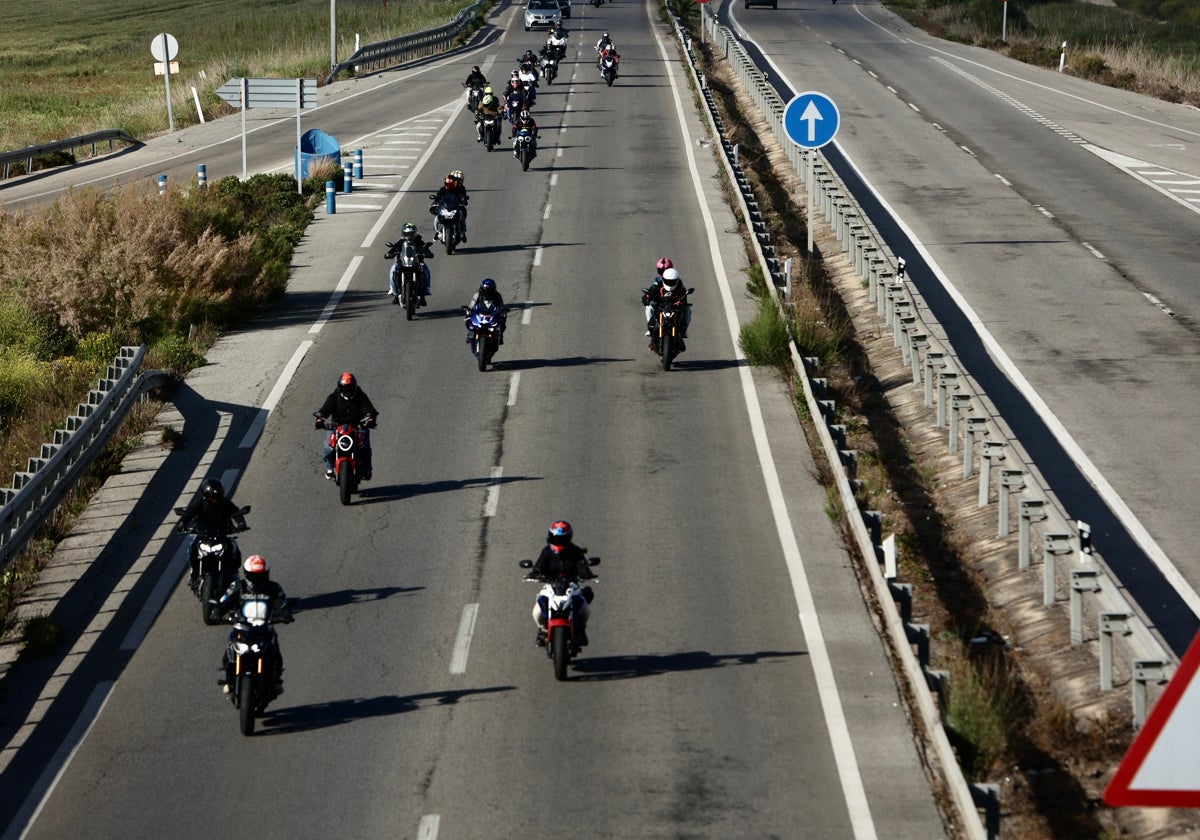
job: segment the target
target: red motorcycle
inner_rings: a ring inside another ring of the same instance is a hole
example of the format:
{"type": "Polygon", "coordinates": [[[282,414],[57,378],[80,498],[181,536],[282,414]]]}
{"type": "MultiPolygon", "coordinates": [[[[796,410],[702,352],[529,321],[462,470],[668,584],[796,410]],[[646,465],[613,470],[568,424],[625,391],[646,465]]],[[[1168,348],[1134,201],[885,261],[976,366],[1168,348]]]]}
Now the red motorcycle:
{"type": "Polygon", "coordinates": [[[338,423],[315,414],[315,428],[330,430],[328,442],[334,453],[334,480],[339,489],[341,504],[349,505],[353,494],[357,491],[363,472],[360,462],[361,454],[366,444],[365,430],[376,427],[374,419],[370,419],[359,425],[351,423],[338,423]]]}

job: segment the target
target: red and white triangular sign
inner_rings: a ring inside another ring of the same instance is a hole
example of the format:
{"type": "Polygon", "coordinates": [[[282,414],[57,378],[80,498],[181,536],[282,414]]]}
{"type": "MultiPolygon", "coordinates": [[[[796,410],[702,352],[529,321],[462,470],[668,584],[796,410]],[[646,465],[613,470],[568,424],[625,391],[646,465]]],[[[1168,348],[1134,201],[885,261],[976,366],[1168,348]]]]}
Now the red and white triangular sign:
{"type": "Polygon", "coordinates": [[[1133,742],[1103,794],[1104,801],[1111,806],[1200,807],[1200,680],[1195,679],[1200,666],[1200,633],[1189,647],[1179,667],[1133,742]]]}

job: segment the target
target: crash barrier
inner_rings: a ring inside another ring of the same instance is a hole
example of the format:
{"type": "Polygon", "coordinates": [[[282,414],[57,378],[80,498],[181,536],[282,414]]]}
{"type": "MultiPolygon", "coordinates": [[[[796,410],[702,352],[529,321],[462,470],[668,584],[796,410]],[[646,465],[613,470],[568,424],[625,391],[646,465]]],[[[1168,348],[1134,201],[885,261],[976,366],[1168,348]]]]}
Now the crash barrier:
{"type": "Polygon", "coordinates": [[[43,444],[38,457],[29,459],[27,470],[14,474],[12,487],[0,490],[0,570],[4,569],[52,514],[57,506],[76,485],[110,439],[130,409],[147,389],[159,387],[167,381],[168,373],[155,370],[139,373],[147,347],[123,346],[106,373],[61,429],[55,430],[52,442],[43,444]]]}
{"type": "Polygon", "coordinates": [[[37,158],[69,150],[73,161],[76,148],[90,147],[92,157],[97,156],[100,143],[107,142],[109,152],[113,151],[114,145],[117,141],[133,145],[141,145],[140,141],[117,129],[108,129],[80,136],[38,145],[29,146],[23,149],[0,153],[0,167],[3,179],[7,179],[11,176],[12,164],[24,162],[24,174],[32,173],[34,169],[34,162],[37,158]]]}
{"type": "Polygon", "coordinates": [[[459,13],[450,23],[437,28],[363,46],[347,59],[335,65],[325,80],[325,84],[331,84],[341,72],[349,70],[355,73],[378,70],[396,63],[408,61],[432,55],[449,49],[455,40],[475,18],[478,12],[492,4],[492,0],[480,0],[459,13]]]}
{"type": "MultiPolygon", "coordinates": [[[[1068,600],[1071,645],[1081,645],[1088,639],[1099,642],[1098,689],[1112,691],[1118,651],[1131,688],[1134,727],[1141,727],[1148,713],[1148,686],[1163,685],[1178,662],[1123,593],[1092,544],[1086,524],[1073,520],[987,397],[957,359],[953,347],[915,290],[904,279],[904,259],[895,257],[849,191],[817,151],[802,150],[790,141],[782,122],[786,105],[729,29],[720,25],[705,5],[701,9],[701,32],[728,61],[740,84],[759,109],[798,176],[815,173],[808,188],[869,293],[879,319],[889,332],[928,408],[934,409],[936,429],[944,429],[947,451],[961,455],[964,479],[978,475],[978,507],[997,506],[997,536],[1010,537],[1014,518],[1017,526],[1015,563],[1021,570],[1033,567],[1035,546],[1041,546],[1042,602],[1047,608],[1068,600]]],[[[863,557],[878,561],[866,564],[880,603],[896,606],[881,616],[914,692],[917,708],[965,828],[971,838],[1000,836],[1000,786],[966,782],[950,744],[942,716],[952,687],[947,673],[929,668],[929,627],[911,621],[912,584],[897,582],[879,511],[861,511],[855,494],[857,453],[846,448],[846,427],[839,423],[836,403],[826,398],[817,358],[801,358],[793,343],[790,349],[809,410],[834,473],[843,509],[860,513],[847,519],[863,557]]],[[[676,20],[676,32],[683,45],[713,129],[723,146],[722,158],[751,231],[754,252],[786,300],[774,299],[785,317],[791,289],[790,261],[779,260],[750,184],[738,160],[737,147],[729,142],[714,99],[696,65],[691,42],[676,20]]]]}

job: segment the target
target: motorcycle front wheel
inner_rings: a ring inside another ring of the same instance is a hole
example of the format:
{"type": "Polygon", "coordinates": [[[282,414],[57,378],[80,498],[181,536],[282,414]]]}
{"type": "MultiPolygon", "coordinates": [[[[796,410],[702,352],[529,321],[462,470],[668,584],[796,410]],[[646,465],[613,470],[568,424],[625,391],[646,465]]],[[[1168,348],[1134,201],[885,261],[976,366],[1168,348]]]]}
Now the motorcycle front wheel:
{"type": "Polygon", "coordinates": [[[214,603],[215,576],[206,573],[202,578],[199,590],[199,596],[202,612],[202,617],[205,625],[213,626],[221,622],[214,603]]]}
{"type": "Polygon", "coordinates": [[[527,171],[529,166],[530,158],[530,154],[528,148],[523,148],[520,154],[520,159],[523,171],[527,171]]]}
{"type": "Polygon", "coordinates": [[[487,334],[483,334],[476,340],[478,371],[483,372],[487,370],[488,361],[490,357],[490,338],[487,334]]]}
{"type": "Polygon", "coordinates": [[[405,280],[405,308],[406,320],[412,321],[416,310],[419,296],[416,291],[416,283],[412,280],[405,280]]]}
{"type": "Polygon", "coordinates": [[[458,239],[457,229],[448,227],[444,229],[443,238],[447,255],[452,255],[455,249],[458,239]]]}
{"type": "Polygon", "coordinates": [[[238,690],[240,731],[245,736],[253,736],[255,724],[255,711],[256,703],[254,674],[247,673],[240,676],[238,690]]]}
{"type": "Polygon", "coordinates": [[[558,626],[551,631],[550,645],[554,666],[555,678],[559,681],[566,681],[569,656],[569,643],[567,627],[558,626]]]}
{"type": "Polygon", "coordinates": [[[670,371],[672,362],[673,348],[673,335],[669,332],[665,332],[662,337],[661,342],[661,349],[662,369],[665,371],[670,371]]]}
{"type": "Polygon", "coordinates": [[[342,505],[350,505],[353,491],[353,474],[351,465],[349,461],[344,461],[339,468],[338,477],[340,500],[342,505]]]}

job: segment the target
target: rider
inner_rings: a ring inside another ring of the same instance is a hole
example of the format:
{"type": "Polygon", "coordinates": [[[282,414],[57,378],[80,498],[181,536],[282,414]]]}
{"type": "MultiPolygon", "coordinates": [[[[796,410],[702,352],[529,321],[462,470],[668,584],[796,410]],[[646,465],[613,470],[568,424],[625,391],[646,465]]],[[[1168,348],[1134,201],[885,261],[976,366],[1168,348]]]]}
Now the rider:
{"type": "Polygon", "coordinates": [[[476,111],[475,122],[477,133],[477,142],[483,142],[482,131],[482,120],[484,116],[493,116],[499,119],[501,108],[501,104],[499,99],[495,95],[492,88],[489,86],[484,88],[484,92],[476,111]]]}
{"type": "MultiPolygon", "coordinates": [[[[269,601],[268,615],[276,621],[289,623],[293,620],[286,596],[281,586],[269,578],[269,565],[264,556],[252,555],[242,564],[243,576],[233,582],[219,600],[223,613],[236,612],[240,609],[243,600],[253,596],[265,597],[269,601]]],[[[274,647],[274,673],[275,681],[274,692],[277,696],[283,692],[282,676],[283,672],[283,660],[277,638],[274,647]]],[[[228,647],[219,667],[228,674],[232,663],[228,660],[228,647]]],[[[223,690],[228,695],[233,688],[226,679],[223,690]]]]}
{"type": "Polygon", "coordinates": [[[562,59],[565,55],[565,43],[567,36],[567,31],[563,26],[561,20],[556,21],[554,29],[550,32],[547,38],[547,45],[556,50],[556,57],[562,59]]]}
{"type": "Polygon", "coordinates": [[[440,219],[438,215],[438,205],[445,194],[452,193],[459,199],[462,241],[467,242],[467,205],[469,200],[465,186],[462,170],[453,170],[446,175],[443,186],[439,188],[435,195],[433,204],[430,209],[435,219],[435,239],[440,238],[440,219]]]}
{"type": "Polygon", "coordinates": [[[646,308],[647,330],[646,335],[650,336],[654,323],[654,313],[661,300],[682,301],[683,322],[681,336],[686,339],[691,318],[691,306],[687,302],[687,290],[681,281],[679,271],[674,268],[670,258],[661,258],[658,264],[661,276],[655,279],[650,286],[642,290],[642,301],[646,308]]]}
{"type": "MultiPolygon", "coordinates": [[[[200,531],[226,532],[230,530],[245,531],[248,527],[244,517],[239,509],[226,495],[222,482],[214,478],[209,478],[202,483],[201,496],[190,503],[179,520],[178,527],[185,531],[194,525],[200,531]]],[[[189,550],[189,556],[191,572],[189,582],[190,588],[195,589],[199,576],[198,540],[193,540],[189,550]]],[[[234,542],[234,552],[239,550],[234,542]]],[[[240,563],[240,555],[236,558],[240,563]]]]}
{"type": "Polygon", "coordinates": [[[535,120],[532,118],[528,109],[524,109],[520,113],[518,117],[514,122],[512,126],[511,137],[513,140],[513,153],[514,157],[518,157],[516,138],[518,133],[522,130],[527,130],[533,138],[533,146],[535,151],[538,137],[538,127],[535,120]]]}
{"type": "MultiPolygon", "coordinates": [[[[431,275],[430,270],[424,261],[434,257],[432,249],[417,232],[416,226],[410,222],[406,222],[402,227],[401,240],[411,240],[416,246],[424,276],[424,288],[418,302],[421,307],[426,305],[425,295],[431,295],[431,275]]],[[[400,289],[398,287],[397,267],[394,263],[389,278],[389,294],[394,304],[399,302],[400,289]]],[[[399,245],[399,240],[385,254],[385,259],[394,259],[399,245]]]]}
{"type": "Polygon", "coordinates": [[[481,71],[479,66],[475,64],[463,84],[464,88],[484,88],[489,84],[487,79],[481,71]]]}
{"type": "MultiPolygon", "coordinates": [[[[378,412],[365,392],[359,387],[355,376],[347,371],[340,375],[337,386],[314,415],[317,420],[317,428],[325,428],[325,418],[330,418],[337,425],[349,423],[357,427],[362,437],[363,444],[360,454],[362,465],[361,480],[370,480],[372,476],[372,452],[370,442],[369,428],[374,425],[378,412]]],[[[331,481],[334,477],[334,451],[327,437],[322,454],[326,468],[325,477],[331,481]]]]}
{"type": "MultiPolygon", "coordinates": [[[[564,520],[556,520],[549,526],[546,543],[528,576],[537,579],[555,579],[564,577],[572,581],[586,580],[594,577],[590,569],[585,550],[572,543],[573,531],[571,524],[564,520]]],[[[586,629],[590,613],[591,588],[586,586],[577,605],[575,639],[580,648],[588,645],[586,629]]],[[[542,645],[546,642],[547,619],[540,596],[533,607],[532,615],[538,627],[537,644],[542,645]]]]}
{"type": "Polygon", "coordinates": [[[605,50],[614,49],[614,44],[607,31],[605,31],[597,42],[595,47],[595,51],[597,55],[596,65],[599,69],[601,55],[605,50]]]}
{"type": "Polygon", "coordinates": [[[476,305],[482,302],[487,305],[493,306],[498,310],[501,327],[499,342],[502,346],[504,342],[503,335],[506,328],[506,322],[507,314],[503,297],[498,290],[495,280],[491,278],[485,278],[469,302],[466,308],[468,317],[464,321],[470,330],[470,316],[475,310],[476,305]]]}

